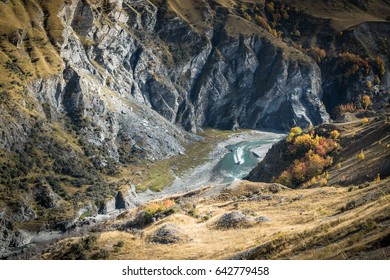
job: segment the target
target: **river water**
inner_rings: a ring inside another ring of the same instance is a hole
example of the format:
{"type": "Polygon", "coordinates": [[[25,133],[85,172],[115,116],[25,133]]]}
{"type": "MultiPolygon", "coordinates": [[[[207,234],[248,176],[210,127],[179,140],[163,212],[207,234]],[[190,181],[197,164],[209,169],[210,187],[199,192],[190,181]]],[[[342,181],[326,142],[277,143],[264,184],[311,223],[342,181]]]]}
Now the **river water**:
{"type": "Polygon", "coordinates": [[[214,169],[214,178],[222,178],[223,183],[228,183],[246,177],[249,173],[259,162],[265,155],[264,151],[269,149],[270,146],[274,143],[276,139],[270,139],[268,140],[242,141],[236,144],[226,146],[226,148],[229,152],[223,156],[214,169]]]}
{"type": "MultiPolygon", "coordinates": [[[[275,142],[276,142],[286,135],[277,133],[253,131],[249,130],[231,135],[228,139],[218,143],[208,157],[208,161],[200,166],[190,170],[180,177],[176,177],[173,183],[159,192],[146,191],[136,195],[137,205],[142,204],[149,200],[174,194],[178,194],[186,192],[209,185],[229,184],[233,181],[240,179],[248,175],[251,170],[263,159],[267,152],[275,142]]],[[[133,201],[136,198],[132,197],[133,201]]]]}

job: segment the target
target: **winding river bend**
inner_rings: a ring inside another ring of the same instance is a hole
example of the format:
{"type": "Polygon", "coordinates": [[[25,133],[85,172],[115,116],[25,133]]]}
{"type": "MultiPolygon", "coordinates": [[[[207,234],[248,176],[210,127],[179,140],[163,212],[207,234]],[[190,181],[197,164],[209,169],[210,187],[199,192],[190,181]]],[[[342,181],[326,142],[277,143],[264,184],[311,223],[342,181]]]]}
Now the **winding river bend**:
{"type": "Polygon", "coordinates": [[[208,156],[209,160],[202,165],[188,171],[184,176],[176,177],[172,185],[164,189],[160,192],[156,193],[149,191],[137,194],[138,203],[141,204],[152,199],[185,192],[209,185],[228,184],[235,180],[240,179],[248,175],[249,173],[264,157],[273,144],[283,138],[285,134],[248,130],[231,135],[228,139],[218,143],[208,156]]]}
{"type": "Polygon", "coordinates": [[[225,146],[229,151],[218,163],[214,170],[216,176],[222,178],[224,183],[228,183],[246,177],[253,168],[258,164],[260,160],[264,158],[266,151],[275,141],[275,139],[271,139],[268,140],[243,141],[233,145],[225,146]]]}

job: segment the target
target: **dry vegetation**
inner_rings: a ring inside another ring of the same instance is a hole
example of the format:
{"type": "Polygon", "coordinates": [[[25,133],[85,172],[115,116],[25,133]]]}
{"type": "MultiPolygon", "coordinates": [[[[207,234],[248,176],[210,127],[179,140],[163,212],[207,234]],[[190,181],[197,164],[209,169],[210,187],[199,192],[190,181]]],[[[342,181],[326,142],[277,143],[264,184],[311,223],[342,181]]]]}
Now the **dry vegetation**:
{"type": "MultiPolygon", "coordinates": [[[[174,213],[161,219],[142,230],[121,231],[113,230],[100,233],[93,248],[84,252],[87,259],[102,250],[108,253],[108,258],[115,259],[221,259],[233,257],[241,258],[242,252],[259,246],[263,249],[252,251],[246,258],[275,259],[283,258],[314,259],[378,258],[383,259],[389,258],[388,240],[390,232],[388,225],[389,189],[387,179],[380,184],[373,183],[363,189],[356,188],[350,191],[346,188],[336,187],[296,190],[280,189],[275,193],[270,192],[268,184],[243,182],[239,185],[231,186],[220,195],[212,199],[202,197],[207,190],[190,199],[176,198],[176,209],[174,213]],[[213,229],[213,223],[223,214],[231,211],[240,211],[254,217],[267,216],[271,221],[247,228],[224,230],[213,229]],[[164,224],[174,224],[191,239],[171,245],[148,243],[148,237],[164,224]],[[372,201],[368,201],[350,210],[346,205],[352,205],[352,201],[371,194],[377,194],[378,198],[372,201]],[[251,200],[256,192],[272,198],[251,200]],[[188,211],[188,204],[195,204],[196,215],[188,211]],[[116,248],[118,243],[123,243],[120,249],[116,248]]],[[[73,239],[56,244],[50,253],[43,254],[42,258],[63,258],[63,252],[67,252],[74,242],[80,242],[79,239],[73,239]]],[[[135,213],[131,213],[117,220],[115,224],[125,223],[135,213]]]]}
{"type": "Polygon", "coordinates": [[[62,42],[62,31],[63,27],[57,15],[65,0],[49,1],[30,1],[10,0],[8,4],[0,2],[0,73],[0,89],[20,93],[25,87],[27,82],[37,78],[53,75],[59,73],[62,69],[63,63],[57,51],[58,43],[62,42]]]}
{"type": "MultiPolygon", "coordinates": [[[[339,139],[342,148],[335,157],[336,162],[327,170],[329,179],[327,185],[311,184],[293,190],[275,183],[271,184],[240,181],[227,186],[209,186],[197,191],[152,202],[139,208],[123,213],[114,220],[108,221],[97,233],[95,242],[90,248],[82,250],[81,258],[95,258],[100,254],[101,258],[120,259],[224,259],[228,258],[241,259],[390,259],[389,227],[390,207],[389,151],[388,124],[384,118],[376,120],[372,119],[364,124],[360,120],[346,124],[337,125],[340,134],[333,132],[331,137],[339,139]],[[260,221],[241,228],[217,229],[214,224],[225,214],[236,210],[252,221],[260,221]],[[174,226],[187,238],[171,244],[150,243],[150,237],[165,225],[174,226]],[[358,156],[363,143],[368,148],[364,150],[365,157],[362,161],[358,156]],[[379,166],[384,166],[385,172],[373,176],[379,166]],[[351,138],[357,139],[350,146],[351,138]]],[[[40,257],[44,258],[78,258],[68,255],[76,245],[85,243],[85,237],[64,240],[54,245],[40,257]]],[[[301,135],[301,131],[295,128],[294,133],[301,135]]]]}
{"type": "Polygon", "coordinates": [[[316,1],[314,5],[312,0],[285,0],[283,1],[306,12],[307,13],[319,18],[330,19],[333,27],[340,31],[359,24],[363,22],[371,21],[372,22],[389,21],[388,16],[390,13],[390,7],[383,2],[385,1],[377,0],[369,1],[369,6],[368,10],[365,10],[353,5],[347,1],[340,1],[336,0],[330,1],[324,0],[316,1]]]}

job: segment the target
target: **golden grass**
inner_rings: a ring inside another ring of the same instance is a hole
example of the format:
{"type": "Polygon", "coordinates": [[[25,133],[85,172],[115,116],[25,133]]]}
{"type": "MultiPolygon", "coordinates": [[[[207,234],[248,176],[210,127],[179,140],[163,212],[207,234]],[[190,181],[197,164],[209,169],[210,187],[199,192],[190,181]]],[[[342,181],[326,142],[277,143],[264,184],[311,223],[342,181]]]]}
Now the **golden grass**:
{"type": "Polygon", "coordinates": [[[359,24],[363,22],[371,21],[374,22],[382,21],[386,21],[386,17],[390,14],[390,7],[383,2],[384,1],[376,0],[369,1],[370,5],[368,11],[364,11],[353,5],[348,4],[348,10],[340,9],[335,9],[329,5],[329,1],[324,0],[320,1],[316,1],[314,5],[312,0],[285,0],[286,3],[294,7],[299,8],[309,14],[319,18],[330,19],[333,27],[337,30],[340,31],[359,24]]]}
{"type": "Polygon", "coordinates": [[[3,88],[11,93],[17,93],[24,89],[28,81],[38,78],[58,74],[62,69],[63,63],[57,51],[57,43],[62,41],[62,31],[63,27],[57,15],[65,0],[49,1],[26,1],[26,5],[19,0],[10,0],[8,4],[0,2],[0,24],[1,28],[0,33],[0,82],[3,88]],[[48,15],[46,27],[50,27],[45,30],[44,21],[44,14],[48,15]]]}
{"type": "Polygon", "coordinates": [[[196,30],[200,32],[204,32],[211,28],[206,22],[203,13],[205,12],[204,5],[202,1],[185,0],[168,0],[168,4],[169,8],[182,18],[185,21],[196,30]]]}
{"type": "MultiPolygon", "coordinates": [[[[350,192],[347,188],[327,187],[312,189],[290,190],[282,190],[274,195],[273,200],[251,201],[241,201],[221,207],[221,203],[232,200],[244,190],[239,191],[235,189],[223,198],[206,199],[201,197],[190,200],[197,205],[196,209],[201,216],[207,214],[212,217],[206,222],[199,218],[191,217],[182,212],[176,213],[161,220],[146,228],[142,236],[120,231],[103,232],[98,239],[97,248],[102,248],[110,252],[110,259],[221,259],[228,258],[242,251],[264,244],[270,244],[270,251],[263,256],[253,256],[257,258],[286,259],[286,258],[311,259],[348,258],[353,250],[360,252],[365,249],[368,243],[377,240],[390,233],[389,228],[383,228],[378,224],[383,217],[388,219],[390,198],[388,191],[375,201],[368,202],[352,210],[343,212],[339,210],[349,201],[358,198],[375,190],[379,185],[373,185],[364,189],[360,189],[350,192]],[[216,230],[211,226],[222,214],[234,210],[244,212],[254,216],[266,216],[271,219],[271,223],[262,223],[250,228],[229,230],[216,230]],[[190,241],[169,245],[164,245],[148,243],[147,237],[164,224],[175,224],[186,234],[190,237],[190,241]],[[119,250],[115,250],[115,246],[120,240],[124,240],[124,246],[119,250]]],[[[243,182],[238,188],[245,186],[255,188],[257,183],[243,182]]],[[[260,183],[258,189],[266,189],[266,184],[260,183]]],[[[387,185],[390,180],[386,179],[387,185]]]]}

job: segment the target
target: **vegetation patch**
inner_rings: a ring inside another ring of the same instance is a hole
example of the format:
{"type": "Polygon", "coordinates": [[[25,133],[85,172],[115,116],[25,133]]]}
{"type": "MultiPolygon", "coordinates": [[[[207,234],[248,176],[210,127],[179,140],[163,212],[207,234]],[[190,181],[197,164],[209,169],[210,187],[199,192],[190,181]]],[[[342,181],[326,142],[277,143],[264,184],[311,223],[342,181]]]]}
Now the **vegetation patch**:
{"type": "MultiPolygon", "coordinates": [[[[278,176],[274,181],[289,187],[296,187],[302,183],[311,179],[323,173],[333,162],[332,152],[338,148],[337,140],[338,140],[340,133],[336,130],[329,131],[323,130],[311,130],[304,132],[298,127],[292,128],[290,133],[286,140],[288,143],[286,156],[288,161],[292,162],[289,167],[278,176]]],[[[325,173],[322,182],[326,184],[327,176],[325,173]]],[[[311,182],[316,183],[316,179],[311,182]]]]}

